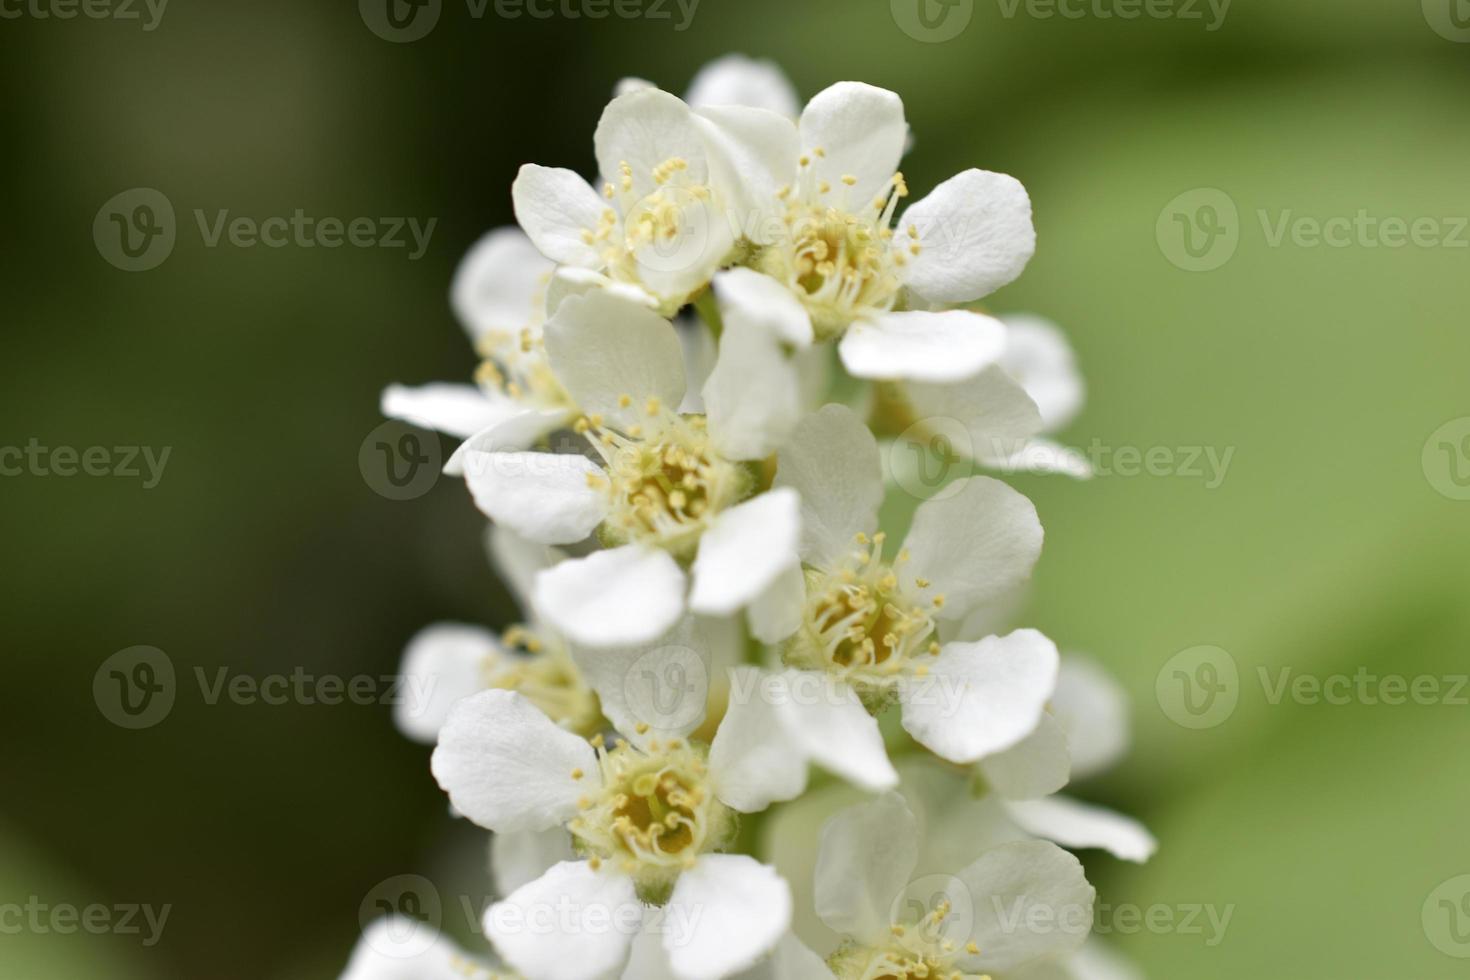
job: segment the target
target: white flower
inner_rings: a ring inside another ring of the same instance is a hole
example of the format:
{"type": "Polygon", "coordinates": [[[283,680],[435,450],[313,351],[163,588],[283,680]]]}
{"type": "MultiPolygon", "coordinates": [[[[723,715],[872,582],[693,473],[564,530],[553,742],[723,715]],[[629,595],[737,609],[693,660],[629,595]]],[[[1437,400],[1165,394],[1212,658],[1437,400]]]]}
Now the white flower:
{"type": "MultiPolygon", "coordinates": [[[[521,980],[520,976],[501,966],[462,952],[450,940],[416,920],[386,918],[375,921],[365,929],[340,980],[521,980]]],[[[788,932],[769,954],[751,968],[732,976],[730,980],[809,980],[827,974],[821,959],[788,932]]],[[[620,980],[681,980],[673,971],[662,938],[664,933],[661,913],[648,916],[633,942],[626,968],[619,974],[620,980]]]]}
{"type": "Polygon", "coordinates": [[[1009,843],[986,851],[971,863],[952,873],[914,878],[919,864],[919,823],[901,796],[890,793],[877,800],[841,811],[823,827],[815,877],[816,912],[829,927],[847,938],[827,961],[837,980],[867,980],[878,977],[941,977],[1010,971],[1078,949],[1090,931],[1095,893],[1076,858],[1052,844],[1040,841],[1009,843]]]}
{"type": "Polygon", "coordinates": [[[798,489],[801,501],[803,577],[790,578],[788,597],[778,608],[761,608],[760,631],[768,637],[787,636],[783,657],[790,666],[825,672],[849,684],[875,710],[896,699],[902,706],[904,728],[919,742],[948,760],[965,763],[1010,747],[1034,730],[1056,682],[1058,655],[1052,642],[1033,630],[1019,630],[1007,636],[939,644],[936,623],[963,620],[972,609],[1010,591],[1027,578],[1041,551],[1042,530],[1030,501],[998,481],[980,476],[952,484],[950,494],[921,504],[906,538],[892,561],[883,558],[883,534],[874,532],[883,491],[880,459],[874,438],[849,409],[831,404],[800,422],[789,449],[781,452],[775,485],[798,489]]]}
{"type": "Polygon", "coordinates": [[[756,477],[745,461],[767,455],[777,434],[789,430],[797,407],[793,401],[786,410],[746,412],[739,401],[722,398],[726,362],[733,357],[746,366],[760,361],[737,342],[725,344],[706,388],[707,416],[678,414],[686,392],[684,358],[674,327],[655,313],[610,291],[595,290],[563,299],[546,328],[546,347],[554,371],[587,414],[576,427],[587,436],[593,455],[523,452],[514,444],[500,447],[497,434],[468,443],[461,454],[470,490],[482,512],[530,539],[547,544],[574,544],[596,531],[609,549],[564,562],[538,575],[534,603],[546,620],[576,643],[593,646],[638,643],[664,634],[687,608],[701,614],[728,615],[747,605],[795,562],[798,503],[791,489],[756,494],[756,477]]]}
{"type": "Polygon", "coordinates": [[[530,590],[535,574],[565,557],[557,550],[526,541],[505,528],[494,527],[487,536],[489,554],[526,616],[524,624],[510,627],[499,636],[482,627],[453,623],[437,623],[422,629],[408,644],[402,660],[403,696],[395,706],[395,720],[400,730],[414,740],[432,744],[455,702],[483,690],[497,688],[519,691],[556,723],[570,731],[590,736],[600,729],[602,718],[597,699],[572,661],[563,637],[538,619],[530,603],[530,590]]]}
{"type": "Polygon", "coordinates": [[[523,233],[513,227],[493,230],[476,243],[459,265],[451,291],[452,306],[482,359],[475,385],[433,383],[417,387],[389,386],[382,395],[382,414],[464,439],[518,418],[527,443],[570,422],[576,410],[546,365],[540,337],[545,316],[546,292],[555,266],[535,249],[523,233]]]}
{"type": "Polygon", "coordinates": [[[1007,331],[1005,354],[996,368],[988,369],[967,385],[977,390],[957,393],[920,393],[909,396],[921,413],[941,412],[944,408],[973,404],[982,393],[992,404],[987,412],[966,419],[971,455],[978,461],[1004,472],[1060,473],[1084,480],[1094,475],[1092,465],[1082,453],[1042,437],[1060,430],[1070,423],[1082,406],[1085,390],[1074,353],[1064,334],[1051,322],[1035,315],[1017,314],[1000,317],[1007,331]],[[1035,407],[1034,418],[1014,389],[1017,384],[1035,407]],[[1017,420],[1007,425],[1007,413],[1017,420]]]}
{"type": "Polygon", "coordinates": [[[743,158],[760,163],[740,169],[751,209],[741,226],[756,251],[746,262],[776,279],[805,305],[818,340],[841,338],[838,350],[849,373],[862,378],[951,382],[971,377],[998,361],[1004,348],[1004,327],[992,318],[965,311],[929,312],[934,306],[975,301],[1018,277],[1035,248],[1030,203],[1023,187],[1009,176],[970,169],[943,183],[894,221],[899,202],[909,192],[897,168],[908,134],[901,100],[894,93],[852,81],[830,86],[807,104],[797,125],[742,129],[726,126],[721,135],[744,145],[743,158]]]}
{"type": "MultiPolygon", "coordinates": [[[[774,699],[734,697],[708,746],[688,736],[705,722],[703,691],[682,711],[682,705],[660,706],[669,665],[709,664],[708,637],[729,625],[690,619],[655,646],[580,656],[624,738],[609,748],[599,736],[588,742],[557,727],[516,692],[487,691],[457,703],[442,731],[431,769],[459,812],[496,833],[542,832],[565,826],[583,859],[562,861],[506,896],[486,913],[485,929],[503,957],[532,980],[570,980],[601,977],[623,966],[633,938],[653,906],[663,910],[663,943],[673,975],[684,980],[711,980],[748,968],[776,945],[790,925],[790,895],[784,881],[750,857],[720,853],[733,843],[738,813],[753,813],[802,793],[811,761],[878,787],[895,785],[876,726],[855,702],[817,710],[842,718],[843,740],[814,747],[803,741],[774,699]],[[543,917],[562,908],[548,925],[543,917]]],[[[741,685],[754,681],[755,668],[745,667],[741,685]]]]}
{"type": "Polygon", "coordinates": [[[723,126],[760,131],[781,119],[770,111],[731,106],[695,110],[673,95],[649,87],[618,94],[605,109],[593,138],[601,177],[601,194],[572,170],[523,165],[512,189],[517,221],[544,255],[558,263],[582,269],[649,294],[659,310],[669,316],[701,290],[729,256],[736,242],[728,212],[741,207],[745,187],[739,176],[747,165],[744,144],[719,138],[723,126]]]}
{"type": "Polygon", "coordinates": [[[1094,662],[1072,655],[1064,658],[1049,712],[1043,714],[1034,731],[1010,749],[981,758],[977,766],[986,786],[1001,801],[1007,818],[1028,835],[1049,839],[1072,849],[1103,848],[1122,860],[1146,862],[1158,848],[1156,840],[1143,825],[1130,817],[1058,794],[1072,777],[1083,778],[1105,770],[1127,750],[1127,694],[1094,662]]]}
{"type": "Polygon", "coordinates": [[[340,980],[518,980],[514,975],[472,958],[460,950],[448,939],[418,920],[398,917],[386,917],[374,921],[364,929],[340,980]]]}
{"type": "MultiPolygon", "coordinates": [[[[730,54],[711,61],[698,71],[683,98],[691,106],[697,108],[734,105],[765,109],[794,120],[800,111],[798,96],[790,81],[776,64],[768,60],[756,60],[740,54],[730,54]]],[[[650,82],[637,78],[626,78],[618,84],[615,95],[657,87],[650,82]]]]}

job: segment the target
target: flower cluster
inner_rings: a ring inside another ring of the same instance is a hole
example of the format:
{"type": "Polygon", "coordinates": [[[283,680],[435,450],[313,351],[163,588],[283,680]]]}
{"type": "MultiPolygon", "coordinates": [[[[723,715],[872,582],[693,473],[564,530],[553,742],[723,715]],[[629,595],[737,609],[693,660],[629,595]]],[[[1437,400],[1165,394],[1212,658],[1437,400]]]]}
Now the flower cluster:
{"type": "Polygon", "coordinates": [[[957,425],[974,466],[1090,475],[1067,451],[1045,439],[1079,409],[1083,394],[1070,349],[1057,328],[1034,317],[997,318],[967,307],[1019,276],[1036,246],[1029,197],[1015,178],[972,168],[913,202],[899,164],[910,138],[899,96],[859,82],[836,83],[803,106],[775,67],[732,56],[706,67],[684,100],[637,79],[621,83],[593,135],[598,179],[528,163],[511,187],[519,228],[492,231],[464,259],[451,295],[481,360],[472,385],[390,386],[382,410],[463,440],[447,464],[491,522],[487,550],[521,606],[524,621],[499,633],[463,624],[430,625],[408,644],[403,668],[433,694],[397,715],[405,735],[434,745],[431,770],[458,816],[490,831],[496,899],[484,912],[483,931],[495,955],[475,958],[397,918],[369,925],[345,977],[786,980],[1104,975],[1088,936],[1094,893],[1071,849],[1103,848],[1126,860],[1146,860],[1155,844],[1131,819],[1056,795],[1069,780],[1102,769],[1126,748],[1126,704],[1108,677],[1032,628],[1003,631],[1041,553],[1043,530],[1031,502],[995,477],[968,474],[937,489],[899,533],[882,506],[896,478],[882,441],[957,425]]]}

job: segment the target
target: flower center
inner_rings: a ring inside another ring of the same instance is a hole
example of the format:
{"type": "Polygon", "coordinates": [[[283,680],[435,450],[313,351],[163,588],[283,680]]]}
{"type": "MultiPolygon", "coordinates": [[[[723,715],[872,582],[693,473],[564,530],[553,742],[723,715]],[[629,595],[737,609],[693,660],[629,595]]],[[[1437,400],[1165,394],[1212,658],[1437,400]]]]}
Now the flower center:
{"type": "Polygon", "coordinates": [[[736,822],[732,811],[719,802],[709,787],[706,751],[682,740],[652,741],[642,750],[621,740],[609,751],[600,736],[593,739],[603,783],[598,795],[580,801],[581,813],[568,825],[579,845],[596,867],[603,861],[613,861],[634,878],[642,899],[658,905],[666,897],[679,873],[691,865],[698,855],[727,846],[733,838],[736,822]]]}
{"type": "MultiPolygon", "coordinates": [[[[681,416],[663,409],[655,398],[646,405],[647,423],[627,425],[621,431],[605,425],[600,417],[590,417],[577,423],[577,430],[591,435],[592,443],[604,460],[604,476],[591,478],[610,490],[613,509],[603,525],[603,538],[608,545],[640,540],[662,548],[681,559],[693,558],[700,535],[716,515],[742,498],[749,489],[749,477],[744,468],[720,455],[713,447],[703,416],[681,416]]],[[[632,404],[629,396],[624,395],[623,405],[632,404]]]]}
{"type": "MultiPolygon", "coordinates": [[[[878,703],[892,691],[899,679],[910,673],[924,674],[926,668],[915,661],[939,649],[930,639],[934,630],[932,611],[944,602],[938,594],[927,602],[902,587],[896,568],[909,559],[903,551],[891,565],[880,558],[884,536],[881,532],[870,539],[862,533],[856,537],[857,547],[834,569],[807,569],[806,574],[807,597],[802,623],[786,651],[786,663],[804,669],[824,670],[847,679],[870,707],[878,703]]],[[[915,582],[920,591],[929,587],[921,578],[915,582]]]]}
{"type": "MultiPolygon", "coordinates": [[[[705,252],[724,240],[718,232],[721,215],[713,187],[691,176],[688,160],[674,156],[653,167],[646,180],[639,180],[629,162],[621,161],[618,174],[604,184],[603,196],[614,205],[603,210],[596,227],[582,231],[582,242],[598,250],[608,275],[615,280],[657,288],[666,274],[681,273],[703,265],[712,257],[705,252]]],[[[673,297],[666,312],[671,315],[688,297],[673,297]]]]}
{"type": "Polygon", "coordinates": [[[520,652],[522,656],[498,657],[486,661],[485,680],[487,688],[514,690],[523,695],[560,727],[579,734],[589,735],[601,728],[602,716],[598,698],[582,678],[563,643],[554,639],[549,642],[522,626],[513,626],[502,635],[502,642],[507,648],[520,652]]]}
{"type": "Polygon", "coordinates": [[[951,910],[948,901],[942,901],[939,906],[917,922],[907,926],[895,925],[891,927],[891,940],[882,946],[865,946],[850,940],[838,948],[827,961],[837,980],[959,980],[966,975],[955,964],[962,954],[975,955],[980,951],[973,941],[962,946],[944,935],[945,921],[951,910]]]}
{"type": "Polygon", "coordinates": [[[475,380],[483,389],[502,392],[513,400],[549,410],[566,409],[574,406],[574,402],[552,370],[547,360],[539,324],[522,328],[519,332],[490,331],[480,339],[477,348],[482,360],[475,373],[475,380]]]}
{"type": "Polygon", "coordinates": [[[856,318],[891,311],[899,297],[908,256],[918,254],[917,230],[911,228],[907,237],[896,240],[891,224],[898,201],[909,194],[902,174],[895,174],[881,195],[866,203],[848,203],[856,178],[844,175],[838,188],[816,177],[811,158],[825,155],[819,147],[801,158],[797,188],[782,188],[784,229],[775,243],[761,250],[754,262],[758,269],[786,283],[808,308],[819,340],[839,336],[856,318]]]}

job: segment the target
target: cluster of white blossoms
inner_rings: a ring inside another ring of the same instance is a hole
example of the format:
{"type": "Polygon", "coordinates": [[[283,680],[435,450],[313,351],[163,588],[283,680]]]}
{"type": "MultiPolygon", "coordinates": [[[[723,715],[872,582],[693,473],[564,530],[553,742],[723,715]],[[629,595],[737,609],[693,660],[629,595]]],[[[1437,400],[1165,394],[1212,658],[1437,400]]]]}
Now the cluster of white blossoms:
{"type": "Polygon", "coordinates": [[[1042,549],[1043,530],[1030,501],[980,468],[1090,474],[1076,455],[1045,439],[1079,410],[1083,387],[1061,332],[1035,317],[997,318],[965,307],[1018,277],[1036,246],[1028,195],[1011,176],[967,169],[913,203],[899,164],[910,138],[899,96],[858,82],[838,82],[802,106],[775,67],[732,56],[704,68],[684,101],[639,79],[622,82],[594,132],[598,179],[528,163],[511,188],[519,228],[490,232],[461,264],[451,299],[481,358],[473,385],[390,386],[383,411],[463,440],[447,464],[491,522],[487,547],[525,619],[500,633],[460,623],[429,626],[408,644],[403,669],[430,697],[398,708],[399,728],[434,747],[431,770],[457,815],[490,831],[494,893],[481,925],[493,953],[467,954],[447,938],[391,917],[369,925],[345,975],[354,980],[517,977],[526,980],[880,980],[1129,976],[1128,968],[1088,941],[1094,893],[1070,847],[1146,861],[1155,843],[1134,820],[1057,795],[1069,779],[1098,772],[1126,749],[1126,707],[1116,684],[1033,629],[1005,629],[1042,549]],[[898,478],[884,445],[900,433],[959,432],[968,467],[917,507],[907,529],[885,528],[883,503],[898,478]]]}

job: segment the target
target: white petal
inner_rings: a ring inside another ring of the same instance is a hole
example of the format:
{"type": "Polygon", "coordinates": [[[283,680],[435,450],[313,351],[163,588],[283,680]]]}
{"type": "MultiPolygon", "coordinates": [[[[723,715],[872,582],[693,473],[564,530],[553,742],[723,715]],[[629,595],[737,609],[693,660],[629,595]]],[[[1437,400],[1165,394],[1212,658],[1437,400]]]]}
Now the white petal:
{"type": "Polygon", "coordinates": [[[685,384],[682,349],[673,325],[655,313],[622,297],[599,291],[565,298],[545,328],[545,342],[550,365],[585,414],[601,414],[610,422],[628,425],[644,418],[648,399],[657,398],[668,410],[675,410],[684,396],[685,384]],[[626,407],[619,403],[624,394],[632,400],[626,407]]]}
{"type": "Polygon", "coordinates": [[[943,647],[938,657],[927,663],[929,674],[900,690],[903,703],[903,727],[922,744],[949,761],[965,764],[1009,748],[1033,731],[1055,686],[1059,657],[1054,644],[1041,633],[1026,628],[1003,637],[990,637],[974,643],[951,642],[943,647]]]}
{"type": "Polygon", "coordinates": [[[970,311],[955,310],[935,313],[919,311],[889,313],[854,323],[839,342],[838,350],[849,373],[861,378],[952,383],[972,378],[1001,358],[1005,348],[1005,327],[996,319],[970,311]]]}
{"type": "Polygon", "coordinates": [[[788,932],[780,941],[771,955],[750,969],[735,976],[732,980],[833,980],[833,975],[823,959],[809,948],[792,932],[788,932]]]}
{"type": "Polygon", "coordinates": [[[684,610],[685,574],[666,552],[632,545],[593,553],[584,558],[568,560],[536,577],[534,604],[541,616],[574,643],[591,647],[626,645],[650,641],[669,631],[684,610]]]}
{"type": "Polygon", "coordinates": [[[792,120],[765,109],[734,106],[701,109],[694,118],[708,148],[711,179],[726,209],[732,234],[760,244],[772,244],[784,232],[782,188],[790,185],[799,157],[799,135],[792,120]]]}
{"type": "Polygon", "coordinates": [[[554,262],[544,256],[519,228],[507,227],[493,230],[477,241],[460,262],[451,285],[451,305],[470,337],[477,340],[494,330],[513,332],[543,320],[546,287],[555,267],[554,262]]]}
{"type": "Polygon", "coordinates": [[[381,397],[381,411],[384,416],[441,432],[463,439],[483,430],[523,410],[518,404],[507,399],[492,399],[474,385],[432,383],[417,387],[410,387],[394,384],[385,389],[381,397]]]}
{"type": "Polygon", "coordinates": [[[406,917],[383,917],[366,927],[340,980],[466,980],[467,970],[478,966],[446,937],[434,931],[428,923],[406,917]]]}
{"type": "Polygon", "coordinates": [[[921,250],[908,265],[907,286],[932,303],[965,303],[981,298],[1018,278],[1033,254],[1036,242],[1030,200],[1022,184],[1009,176],[971,168],[938,185],[928,196],[908,208],[899,220],[899,229],[917,228],[921,250]]]}
{"type": "Polygon", "coordinates": [[[486,546],[492,565],[506,584],[525,617],[533,613],[531,602],[535,577],[539,572],[559,564],[567,557],[561,550],[534,542],[517,534],[506,527],[491,525],[486,532],[486,546]]]}
{"type": "Polygon", "coordinates": [[[736,53],[718,58],[703,66],[695,76],[686,94],[688,104],[695,107],[716,106],[746,106],[766,109],[794,120],[800,108],[797,92],[779,67],[769,60],[756,60],[736,53]]]}
{"type": "Polygon", "coordinates": [[[690,609],[708,615],[730,615],[754,600],[784,571],[797,563],[801,503],[797,493],[789,488],[776,488],[724,511],[702,535],[692,570],[693,585],[689,599],[690,609]]]}
{"type": "Polygon", "coordinates": [[[877,529],[879,508],[884,494],[882,465],[877,443],[867,426],[847,407],[832,403],[805,417],[798,426],[789,445],[781,451],[774,485],[793,487],[801,497],[801,556],[806,562],[828,569],[855,547],[856,534],[870,534],[877,529]]]}
{"type": "MultiPolygon", "coordinates": [[[[764,459],[789,438],[802,412],[799,371],[772,322],[753,319],[749,310],[735,309],[724,303],[727,313],[717,361],[702,393],[709,421],[709,431],[722,455],[735,460],[764,459]]],[[[732,281],[726,272],[715,280],[717,288],[732,281]]],[[[803,311],[797,310],[803,325],[811,329],[803,311]]],[[[751,274],[754,278],[775,285],[768,277],[751,274]]],[[[783,295],[783,302],[796,303],[789,295],[783,295]]]]}
{"type": "Polygon", "coordinates": [[[1090,931],[1095,893],[1076,858],[1054,845],[1039,840],[1007,844],[989,851],[956,875],[975,918],[970,938],[979,946],[980,954],[962,956],[956,964],[966,973],[1003,972],[1041,958],[1069,953],[1081,946],[1090,931]]]}
{"type": "Polygon", "coordinates": [[[529,883],[485,911],[484,931],[508,964],[521,974],[541,980],[598,980],[618,970],[628,957],[629,947],[644,914],[630,877],[607,866],[595,872],[586,861],[567,861],[554,866],[542,877],[529,883]]]}
{"type": "Polygon", "coordinates": [[[401,670],[405,683],[404,695],[394,706],[394,718],[399,730],[412,739],[429,744],[434,743],[454,704],[484,688],[487,662],[501,656],[502,651],[494,635],[483,628],[454,623],[439,623],[425,628],[411,639],[404,653],[401,670]]]}
{"type": "Polygon", "coordinates": [[[596,230],[608,205],[586,181],[572,170],[527,164],[522,166],[511,190],[517,222],[542,254],[556,262],[596,269],[602,267],[604,262],[596,247],[585,240],[584,235],[596,230]]]}
{"type": "Polygon", "coordinates": [[[743,813],[759,812],[774,802],[794,799],[802,793],[807,783],[807,760],[802,753],[792,751],[784,725],[783,714],[774,703],[780,696],[779,679],[748,665],[731,671],[731,693],[727,711],[712,742],[709,757],[710,776],[715,794],[727,805],[743,813]]]}
{"type": "Polygon", "coordinates": [[[822,827],[815,876],[815,902],[817,914],[833,930],[871,946],[883,943],[895,923],[893,905],[909,884],[918,860],[919,829],[915,816],[901,796],[890,792],[874,801],[843,809],[822,827]]]}
{"type": "Polygon", "coordinates": [[[1108,769],[1126,754],[1129,743],[1129,705],[1127,691],[1094,660],[1070,653],[1062,658],[1057,687],[1052,699],[1052,710],[1067,735],[1074,779],[1086,778],[1108,769]]]}
{"type": "Polygon", "coordinates": [[[797,563],[787,568],[749,605],[748,622],[753,636],[762,643],[775,644],[792,635],[800,627],[805,600],[805,582],[802,567],[797,563]]]}
{"type": "Polygon", "coordinates": [[[1007,458],[1024,449],[1029,441],[1042,427],[1042,419],[1036,406],[1017,382],[998,366],[991,366],[974,377],[954,384],[909,383],[905,388],[915,416],[919,421],[930,420],[955,441],[945,419],[957,422],[964,437],[963,444],[954,445],[956,452],[971,459],[987,461],[1007,458]]]}
{"type": "Polygon", "coordinates": [[[1085,387],[1073,350],[1064,333],[1049,320],[1031,314],[1012,314],[1001,317],[1008,333],[1007,348],[1001,366],[1018,381],[1037,405],[1047,431],[1057,431],[1069,424],[1081,408],[1085,397],[1085,387]]]}
{"type": "Polygon", "coordinates": [[[772,277],[744,268],[735,268],[722,273],[713,281],[722,317],[726,323],[726,332],[745,329],[769,335],[783,343],[799,349],[809,347],[813,341],[813,331],[809,314],[782,284],[772,277]]]}
{"type": "Polygon", "coordinates": [[[901,99],[894,93],[859,82],[839,82],[819,93],[806,106],[799,121],[802,152],[811,154],[811,164],[819,179],[825,179],[835,188],[842,188],[844,176],[856,177],[856,183],[847,191],[849,203],[857,210],[866,205],[884,188],[896,172],[907,138],[907,128],[901,99]]]}
{"type": "Polygon", "coordinates": [[[971,477],[951,484],[952,494],[927,501],[918,508],[904,545],[911,558],[900,569],[906,588],[916,589],[915,579],[924,577],[930,584],[928,594],[945,596],[937,615],[947,619],[962,619],[974,606],[1003,596],[1029,578],[1041,552],[1043,532],[1032,502],[1002,482],[986,477],[971,477]]]}
{"type": "Polygon", "coordinates": [[[619,80],[614,87],[614,97],[620,96],[634,92],[659,88],[653,82],[634,76],[629,76],[619,80]]]}
{"type": "Polygon", "coordinates": [[[551,319],[567,297],[584,295],[591,292],[608,292],[630,302],[655,311],[659,305],[658,299],[641,287],[631,283],[615,281],[600,272],[588,269],[569,266],[559,266],[547,287],[546,306],[546,318],[551,319]]]}
{"type": "Polygon", "coordinates": [[[471,452],[463,460],[464,475],[476,506],[495,522],[504,524],[525,538],[544,544],[571,544],[585,539],[605,518],[609,504],[603,469],[584,456],[574,453],[502,452],[471,452]]]}
{"type": "Polygon", "coordinates": [[[517,411],[471,436],[456,449],[444,466],[444,474],[452,476],[464,476],[466,462],[472,453],[483,453],[526,450],[551,432],[571,421],[568,410],[550,410],[528,409],[517,405],[517,411]]]}
{"type": "Polygon", "coordinates": [[[1005,473],[1061,474],[1080,480],[1087,480],[1093,478],[1094,470],[1091,463],[1081,451],[1047,439],[1035,438],[1026,442],[1007,455],[981,456],[981,460],[988,466],[1005,473]]]}
{"type": "Polygon", "coordinates": [[[979,768],[985,780],[994,791],[1007,799],[1018,800],[1036,799],[1056,792],[1065,786],[1069,780],[1071,763],[1066,733],[1051,714],[1043,713],[1035,730],[1011,748],[980,759],[979,768]]]}
{"type": "Polygon", "coordinates": [[[1011,818],[1028,833],[1049,839],[1072,849],[1101,848],[1123,860],[1141,863],[1147,861],[1157,849],[1157,842],[1142,824],[1131,818],[1107,809],[1082,803],[1064,796],[1054,796],[1043,799],[1011,802],[1008,807],[1011,818]]]}
{"type": "Polygon", "coordinates": [[[877,720],[864,707],[850,686],[824,673],[788,670],[778,675],[782,693],[776,702],[783,726],[793,747],[799,749],[808,759],[857,786],[871,792],[880,792],[897,786],[898,775],[889,760],[877,720]]]}
{"type": "Polygon", "coordinates": [[[654,177],[654,168],[673,158],[682,158],[688,163],[687,178],[694,183],[705,182],[707,171],[702,142],[689,107],[675,96],[657,89],[642,89],[616,96],[604,110],[593,136],[599,171],[606,179],[618,181],[623,163],[631,167],[634,198],[642,198],[659,188],[654,177]]]}
{"type": "Polygon", "coordinates": [[[706,717],[711,684],[724,665],[713,663],[717,651],[724,659],[729,636],[736,632],[730,622],[685,615],[671,631],[648,643],[587,649],[573,646],[572,655],[588,684],[598,695],[603,713],[628,740],[637,745],[672,737],[683,737],[699,727],[706,717]]]}
{"type": "Polygon", "coordinates": [[[598,771],[595,753],[586,741],[556,726],[546,715],[519,694],[504,690],[489,690],[457,702],[442,730],[431,761],[431,771],[458,811],[481,826],[499,832],[543,829],[568,821],[577,811],[577,799],[586,793],[598,771]],[[580,768],[584,775],[580,781],[571,774],[580,768]]]}
{"type": "Polygon", "coordinates": [[[706,854],[697,859],[694,867],[681,873],[670,899],[663,942],[674,974],[682,980],[715,980],[750,967],[774,948],[790,927],[792,904],[790,887],[773,869],[744,854],[706,854]]]}
{"type": "Polygon", "coordinates": [[[504,896],[539,878],[558,863],[574,858],[571,836],[563,826],[556,826],[540,831],[524,831],[494,834],[491,841],[491,869],[497,894],[504,896]]]}

